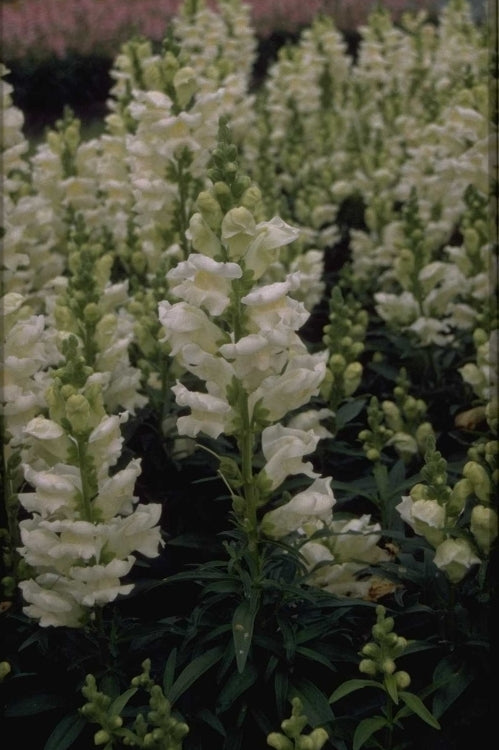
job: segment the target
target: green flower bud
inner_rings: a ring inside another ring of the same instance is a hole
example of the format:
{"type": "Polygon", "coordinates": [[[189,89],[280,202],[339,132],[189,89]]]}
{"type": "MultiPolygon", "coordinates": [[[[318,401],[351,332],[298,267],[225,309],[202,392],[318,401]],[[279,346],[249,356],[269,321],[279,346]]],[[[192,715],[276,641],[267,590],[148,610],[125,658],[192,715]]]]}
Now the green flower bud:
{"type": "Polygon", "coordinates": [[[7,675],[11,672],[11,666],[7,661],[4,661],[0,662],[0,682],[4,680],[7,675]]]}
{"type": "Polygon", "coordinates": [[[359,670],[360,672],[369,676],[375,676],[377,671],[377,667],[375,662],[371,659],[363,659],[359,664],[359,670]]]}
{"type": "Polygon", "coordinates": [[[190,101],[197,88],[197,81],[195,72],[192,67],[187,66],[179,69],[174,75],[173,82],[177,98],[177,102],[180,108],[184,109],[190,101]]]}
{"type": "Polygon", "coordinates": [[[241,198],[241,204],[246,208],[252,212],[254,212],[260,203],[262,198],[261,190],[255,185],[250,185],[243,194],[241,198]]]}
{"type": "Polygon", "coordinates": [[[381,652],[379,645],[373,642],[369,642],[362,647],[361,652],[364,656],[374,659],[378,658],[381,652]]]}
{"type": "Polygon", "coordinates": [[[496,511],[492,508],[481,505],[476,505],[472,510],[470,522],[470,529],[480,549],[485,555],[489,554],[492,545],[498,535],[498,516],[496,511]]]}
{"type": "Polygon", "coordinates": [[[343,355],[338,353],[334,353],[329,359],[329,367],[334,374],[338,373],[337,374],[341,373],[345,370],[347,363],[343,355]]]}
{"type": "Polygon", "coordinates": [[[90,405],[86,398],[81,394],[74,394],[69,397],[66,402],[66,415],[71,424],[72,428],[76,434],[81,434],[86,432],[90,426],[90,405]]]}
{"type": "Polygon", "coordinates": [[[145,255],[140,251],[134,251],[131,256],[131,265],[134,271],[139,274],[143,274],[147,268],[147,260],[145,255]]]}
{"type": "Polygon", "coordinates": [[[411,679],[408,673],[404,671],[397,671],[394,675],[396,682],[397,688],[403,690],[407,688],[411,684],[411,679]]]}
{"type": "Polygon", "coordinates": [[[473,491],[479,500],[484,503],[488,503],[491,495],[491,484],[489,476],[485,468],[475,461],[468,461],[463,468],[463,476],[469,479],[473,487],[473,491]]]}
{"type": "Polygon", "coordinates": [[[383,661],[383,662],[381,666],[383,672],[386,674],[390,675],[394,673],[396,668],[396,665],[393,659],[388,658],[383,661]]]}
{"type": "Polygon", "coordinates": [[[351,362],[346,368],[343,375],[343,383],[345,396],[349,396],[354,393],[360,384],[362,378],[363,370],[362,365],[358,362],[351,362]]]}
{"type": "Polygon", "coordinates": [[[102,729],[95,733],[94,738],[94,743],[96,746],[105,744],[111,740],[111,735],[106,730],[102,729]]]}
{"type": "Polygon", "coordinates": [[[116,715],[111,717],[110,718],[108,724],[111,729],[116,729],[120,728],[123,724],[123,720],[120,715],[116,715]]]}
{"type": "Polygon", "coordinates": [[[373,462],[379,461],[380,457],[380,451],[374,448],[370,448],[372,449],[367,450],[366,455],[367,459],[373,462]]]}
{"type": "Polygon", "coordinates": [[[283,735],[279,733],[273,732],[267,736],[267,744],[275,750],[294,750],[294,743],[283,735]]]}
{"type": "Polygon", "coordinates": [[[88,324],[95,324],[99,319],[101,317],[101,313],[97,304],[93,302],[89,302],[85,307],[83,311],[83,315],[85,320],[88,324]]]}

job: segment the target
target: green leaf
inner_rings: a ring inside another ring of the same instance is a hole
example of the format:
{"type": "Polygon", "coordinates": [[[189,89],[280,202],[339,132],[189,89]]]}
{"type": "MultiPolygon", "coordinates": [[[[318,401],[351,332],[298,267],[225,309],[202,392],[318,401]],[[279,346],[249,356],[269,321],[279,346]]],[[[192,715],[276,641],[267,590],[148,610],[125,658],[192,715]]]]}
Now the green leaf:
{"type": "Polygon", "coordinates": [[[245,692],[254,684],[258,676],[258,670],[253,664],[249,663],[243,672],[232,673],[223,687],[218,696],[217,703],[217,709],[220,713],[225,711],[245,692]]]}
{"type": "Polygon", "coordinates": [[[328,700],[322,691],[310,680],[302,679],[294,682],[290,687],[287,698],[291,699],[296,696],[300,699],[303,705],[303,711],[312,727],[326,724],[334,720],[334,715],[329,704],[328,700]]]}
{"type": "Polygon", "coordinates": [[[88,723],[79,713],[73,713],[65,716],[56,726],[50,735],[44,747],[44,750],[65,750],[71,747],[74,742],[88,724],[88,723]]]}
{"type": "Polygon", "coordinates": [[[137,688],[134,687],[129,689],[122,694],[117,697],[109,707],[108,712],[109,716],[117,715],[121,715],[122,710],[126,705],[132,696],[137,692],[137,688]]]}
{"type": "Polygon", "coordinates": [[[163,675],[163,691],[165,695],[169,695],[173,684],[176,664],[177,650],[176,648],[173,648],[169,655],[165,665],[165,669],[163,675]]]}
{"type": "Polygon", "coordinates": [[[14,700],[5,707],[4,715],[8,717],[16,717],[29,716],[60,707],[64,705],[64,701],[61,696],[53,694],[40,694],[30,697],[14,700]]]}
{"type": "Polygon", "coordinates": [[[222,656],[224,649],[220,646],[214,648],[195,658],[186,666],[172,686],[167,696],[166,696],[172,705],[188,688],[217,662],[222,656]]]}
{"type": "Polygon", "coordinates": [[[205,708],[199,711],[196,715],[198,719],[203,721],[215,731],[223,737],[226,737],[226,733],[225,729],[223,725],[217,717],[210,711],[205,708]]]}
{"type": "Polygon", "coordinates": [[[393,674],[386,674],[384,678],[384,684],[386,691],[394,703],[398,705],[399,701],[399,697],[396,679],[393,674]]]}
{"type": "Polygon", "coordinates": [[[359,689],[367,687],[382,689],[384,689],[381,684],[372,680],[364,679],[351,679],[341,684],[333,693],[329,698],[329,702],[332,703],[359,689]]]}
{"type": "Polygon", "coordinates": [[[242,673],[245,667],[248,655],[251,645],[255,618],[256,614],[256,606],[254,602],[248,600],[244,600],[239,604],[234,613],[232,620],[232,630],[236,662],[239,673],[242,673]]]}
{"type": "Polygon", "coordinates": [[[427,708],[418,696],[412,693],[400,690],[399,695],[403,702],[410,708],[412,712],[416,714],[424,721],[435,729],[440,729],[440,724],[427,708]]]}
{"type": "Polygon", "coordinates": [[[365,397],[360,399],[353,399],[342,404],[336,411],[335,419],[336,429],[339,430],[358,415],[364,407],[366,402],[365,397]]]}
{"type": "Polygon", "coordinates": [[[353,741],[353,750],[359,750],[374,733],[380,729],[388,725],[388,721],[385,717],[377,716],[365,719],[360,722],[355,731],[353,741]]]}
{"type": "Polygon", "coordinates": [[[433,713],[437,718],[443,715],[446,710],[455,702],[466,689],[473,680],[473,675],[472,671],[466,663],[459,662],[451,656],[442,659],[438,664],[433,673],[433,681],[438,687],[434,697],[432,707],[433,713]]]}

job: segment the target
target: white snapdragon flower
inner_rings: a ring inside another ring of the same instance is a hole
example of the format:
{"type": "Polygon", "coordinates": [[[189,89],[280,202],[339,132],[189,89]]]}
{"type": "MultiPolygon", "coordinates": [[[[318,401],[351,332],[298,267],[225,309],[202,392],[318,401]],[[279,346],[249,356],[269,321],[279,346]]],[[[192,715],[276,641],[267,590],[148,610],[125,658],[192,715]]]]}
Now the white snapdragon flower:
{"type": "Polygon", "coordinates": [[[241,338],[235,343],[225,344],[220,347],[220,352],[222,356],[231,362],[234,373],[248,392],[255,390],[267,376],[278,374],[285,366],[289,358],[288,337],[285,332],[268,330],[258,334],[250,334],[241,338]]]}
{"type": "Polygon", "coordinates": [[[141,472],[140,459],[132,459],[125,468],[109,476],[104,476],[99,484],[98,494],[93,502],[93,507],[102,521],[108,521],[119,514],[127,515],[133,512],[134,503],[137,499],[134,495],[134,489],[137,479],[141,472]]]}
{"type": "Polygon", "coordinates": [[[191,437],[196,437],[200,431],[216,439],[222,433],[231,434],[232,409],[226,399],[207,393],[189,391],[182,383],[178,382],[171,388],[176,398],[177,404],[181,407],[188,407],[192,410],[189,415],[179,417],[177,423],[179,434],[191,437]]]}
{"type": "Polygon", "coordinates": [[[299,286],[295,273],[282,282],[277,282],[256,288],[242,298],[242,303],[246,306],[248,315],[248,326],[253,331],[258,331],[283,327],[297,332],[308,319],[310,315],[303,303],[288,296],[299,286]]]}
{"type": "Polygon", "coordinates": [[[310,541],[300,547],[300,552],[303,557],[310,572],[308,578],[308,583],[338,596],[352,597],[362,599],[368,599],[370,591],[379,579],[374,576],[369,576],[359,579],[359,575],[366,565],[358,562],[339,562],[333,553],[325,545],[318,542],[310,541]]]}
{"type": "Polygon", "coordinates": [[[26,615],[38,621],[41,627],[65,627],[76,628],[81,626],[87,609],[77,602],[73,596],[74,586],[72,581],[66,579],[55,573],[47,573],[39,576],[35,579],[30,579],[20,582],[19,586],[22,592],[24,600],[29,604],[22,609],[26,615]]]}
{"type": "Polygon", "coordinates": [[[262,450],[266,463],[262,471],[272,484],[272,489],[276,488],[285,480],[288,475],[297,474],[303,474],[314,478],[320,476],[313,469],[312,462],[302,462],[303,456],[312,453],[316,447],[319,439],[312,430],[306,431],[290,428],[278,423],[263,429],[261,438],[262,450]]]}
{"type": "Polygon", "coordinates": [[[27,482],[34,488],[34,492],[20,492],[18,496],[21,504],[28,512],[35,513],[42,519],[52,517],[76,516],[81,492],[81,476],[77,467],[66,464],[55,463],[54,465],[43,470],[36,470],[28,464],[23,465],[24,476],[27,482]]]}
{"type": "Polygon", "coordinates": [[[326,407],[319,409],[310,409],[300,412],[288,420],[287,426],[292,428],[304,430],[313,430],[314,434],[321,439],[335,436],[328,429],[321,424],[321,421],[329,418],[334,417],[334,412],[326,407]]]}
{"type": "Polygon", "coordinates": [[[309,487],[293,496],[288,502],[266,513],[262,521],[262,532],[273,538],[280,538],[295,532],[310,534],[328,525],[332,520],[332,509],[336,501],[332,490],[330,477],[317,477],[309,487]]]}
{"type": "Polygon", "coordinates": [[[440,569],[444,571],[452,583],[459,583],[464,577],[470,568],[481,563],[481,559],[474,552],[469,542],[463,538],[448,538],[441,542],[436,549],[434,560],[435,565],[440,569]]]}
{"type": "Polygon", "coordinates": [[[208,256],[192,253],[187,260],[180,263],[168,272],[167,277],[170,283],[170,288],[173,294],[194,306],[203,307],[210,315],[217,316],[222,314],[230,302],[231,281],[242,276],[242,269],[238,264],[217,262],[208,256]]]}
{"type": "Polygon", "coordinates": [[[43,468],[58,462],[65,464],[72,444],[64,429],[56,422],[43,416],[37,416],[28,422],[23,430],[23,435],[29,438],[30,447],[24,449],[24,454],[25,460],[32,468],[43,468]]]}
{"type": "Polygon", "coordinates": [[[221,330],[215,325],[203,311],[185,302],[180,302],[173,305],[164,300],[159,303],[158,308],[159,319],[164,329],[164,334],[160,341],[169,343],[171,347],[171,355],[176,357],[182,366],[186,366],[183,357],[183,349],[188,345],[192,348],[193,343],[203,351],[212,354],[217,354],[220,341],[223,337],[221,330]]]}
{"type": "Polygon", "coordinates": [[[424,499],[414,500],[410,495],[403,497],[401,502],[395,506],[404,521],[419,535],[424,536],[431,545],[435,547],[443,541],[445,535],[443,530],[446,522],[446,515],[445,508],[436,501],[424,499]]]}
{"type": "Polygon", "coordinates": [[[283,418],[287,413],[304,405],[314,396],[318,394],[320,385],[326,375],[326,363],[324,354],[320,352],[316,354],[294,356],[290,361],[282,374],[269,376],[262,383],[250,396],[249,401],[251,409],[260,401],[262,406],[268,411],[268,419],[275,422],[283,418]]]}
{"type": "Polygon", "coordinates": [[[112,553],[116,558],[125,559],[134,551],[151,558],[157,556],[158,549],[161,544],[161,532],[159,524],[162,511],[162,507],[159,503],[139,504],[132,514],[122,517],[117,516],[108,522],[106,530],[107,537],[105,550],[106,554],[112,553]]]}
{"type": "Polygon", "coordinates": [[[364,514],[358,518],[354,518],[346,520],[332,521],[329,527],[330,534],[327,538],[327,546],[333,552],[335,559],[341,562],[349,561],[360,562],[364,565],[374,563],[388,559],[388,554],[378,546],[381,536],[381,527],[379,523],[372,523],[370,515],[364,514]]]}
{"type": "Polygon", "coordinates": [[[133,588],[133,584],[122,584],[120,579],[129,573],[135,561],[134,556],[129,556],[126,560],[114,559],[104,565],[82,566],[75,566],[71,570],[72,593],[78,604],[91,608],[104,605],[115,600],[117,596],[129,594],[133,588]]]}
{"type": "Polygon", "coordinates": [[[204,255],[213,258],[221,253],[222,245],[219,239],[213,230],[209,226],[200,213],[194,213],[190,220],[188,229],[186,232],[186,237],[191,243],[193,248],[199,252],[203,252],[204,255]]]}

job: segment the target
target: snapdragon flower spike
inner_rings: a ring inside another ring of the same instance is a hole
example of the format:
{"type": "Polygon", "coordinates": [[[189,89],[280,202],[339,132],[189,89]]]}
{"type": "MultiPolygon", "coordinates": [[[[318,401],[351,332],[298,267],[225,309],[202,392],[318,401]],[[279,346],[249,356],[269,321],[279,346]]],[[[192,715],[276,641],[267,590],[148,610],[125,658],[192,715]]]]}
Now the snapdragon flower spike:
{"type": "Polygon", "coordinates": [[[18,494],[20,502],[30,516],[19,523],[22,543],[19,552],[32,571],[32,577],[19,583],[26,605],[23,611],[44,626],[81,627],[92,617],[95,609],[115,600],[118,595],[127,595],[133,588],[133,584],[121,581],[130,573],[138,553],[147,557],[156,557],[162,544],[160,526],[161,504],[138,505],[134,489],[140,470],[140,460],[134,459],[119,471],[113,471],[122,451],[121,424],[127,420],[128,412],[110,416],[105,411],[101,378],[85,362],[79,351],[77,338],[71,335],[62,342],[63,365],[53,372],[53,381],[46,394],[48,416],[40,415],[29,421],[24,430],[23,470],[28,489],[18,494]]]}
{"type": "Polygon", "coordinates": [[[497,514],[488,505],[493,488],[497,491],[497,477],[494,488],[488,469],[473,460],[463,466],[463,476],[451,488],[447,483],[447,462],[435,448],[434,438],[430,438],[422,472],[423,482],[415,485],[396,507],[401,517],[418,535],[423,536],[434,549],[434,564],[445,573],[451,583],[457,584],[466,576],[469,570],[481,564],[487,559],[491,546],[497,535],[497,514]],[[464,512],[466,508],[471,508],[469,525],[463,525],[464,512]]]}
{"type": "MultiPolygon", "coordinates": [[[[294,240],[298,232],[277,217],[260,222],[254,212],[258,210],[259,192],[239,170],[236,150],[226,123],[222,118],[218,146],[213,152],[210,173],[211,185],[198,199],[199,211],[190,220],[190,237],[196,252],[167,274],[172,298],[179,298],[178,302],[160,301],[157,311],[164,331],[163,340],[169,344],[172,357],[204,385],[204,390],[192,391],[181,381],[173,388],[179,407],[189,407],[190,412],[178,418],[179,433],[193,437],[203,433],[215,439],[222,434],[236,437],[241,457],[241,480],[246,494],[243,515],[256,534],[256,508],[265,504],[272,493],[292,474],[303,474],[315,479],[312,463],[303,461],[303,456],[314,451],[318,438],[313,431],[285,427],[280,420],[306,404],[318,391],[325,372],[324,353],[310,354],[297,332],[309,315],[303,305],[288,294],[300,284],[299,272],[288,276],[284,281],[266,284],[261,281],[268,267],[278,256],[280,248],[294,240]],[[265,463],[257,476],[253,468],[253,454],[261,449],[265,463]]],[[[238,498],[233,507],[242,508],[238,498]]]]}

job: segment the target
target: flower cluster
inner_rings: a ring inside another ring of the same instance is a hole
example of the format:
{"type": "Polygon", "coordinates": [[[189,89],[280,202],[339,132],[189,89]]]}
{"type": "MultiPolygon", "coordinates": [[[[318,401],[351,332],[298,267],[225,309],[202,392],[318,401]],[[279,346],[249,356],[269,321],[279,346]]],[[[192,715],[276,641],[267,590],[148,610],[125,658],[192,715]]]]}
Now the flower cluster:
{"type": "Polygon", "coordinates": [[[403,497],[397,509],[403,519],[418,535],[423,536],[435,551],[434,562],[437,567],[444,571],[451,583],[457,583],[462,580],[469,570],[487,558],[498,533],[497,513],[493,505],[494,495],[497,491],[497,469],[494,454],[497,449],[497,443],[488,443],[487,464],[472,459],[464,465],[461,478],[452,487],[447,484],[447,462],[436,449],[433,441],[428,448],[422,473],[424,481],[415,485],[408,496],[403,497]]]}
{"type": "Polygon", "coordinates": [[[30,516],[20,522],[22,544],[21,555],[33,571],[33,576],[21,582],[20,587],[26,602],[25,613],[39,621],[41,626],[82,626],[95,609],[132,590],[133,583],[122,583],[135,562],[134,552],[150,557],[157,556],[161,539],[159,521],[162,507],[158,504],[135,506],[134,486],[140,471],[140,459],[134,459],[123,469],[115,470],[123,442],[120,427],[129,414],[109,415],[105,411],[100,380],[79,354],[76,337],[71,335],[62,342],[63,365],[53,371],[53,380],[45,395],[49,416],[38,415],[24,426],[23,472],[28,488],[19,494],[19,501],[30,516]]]}

